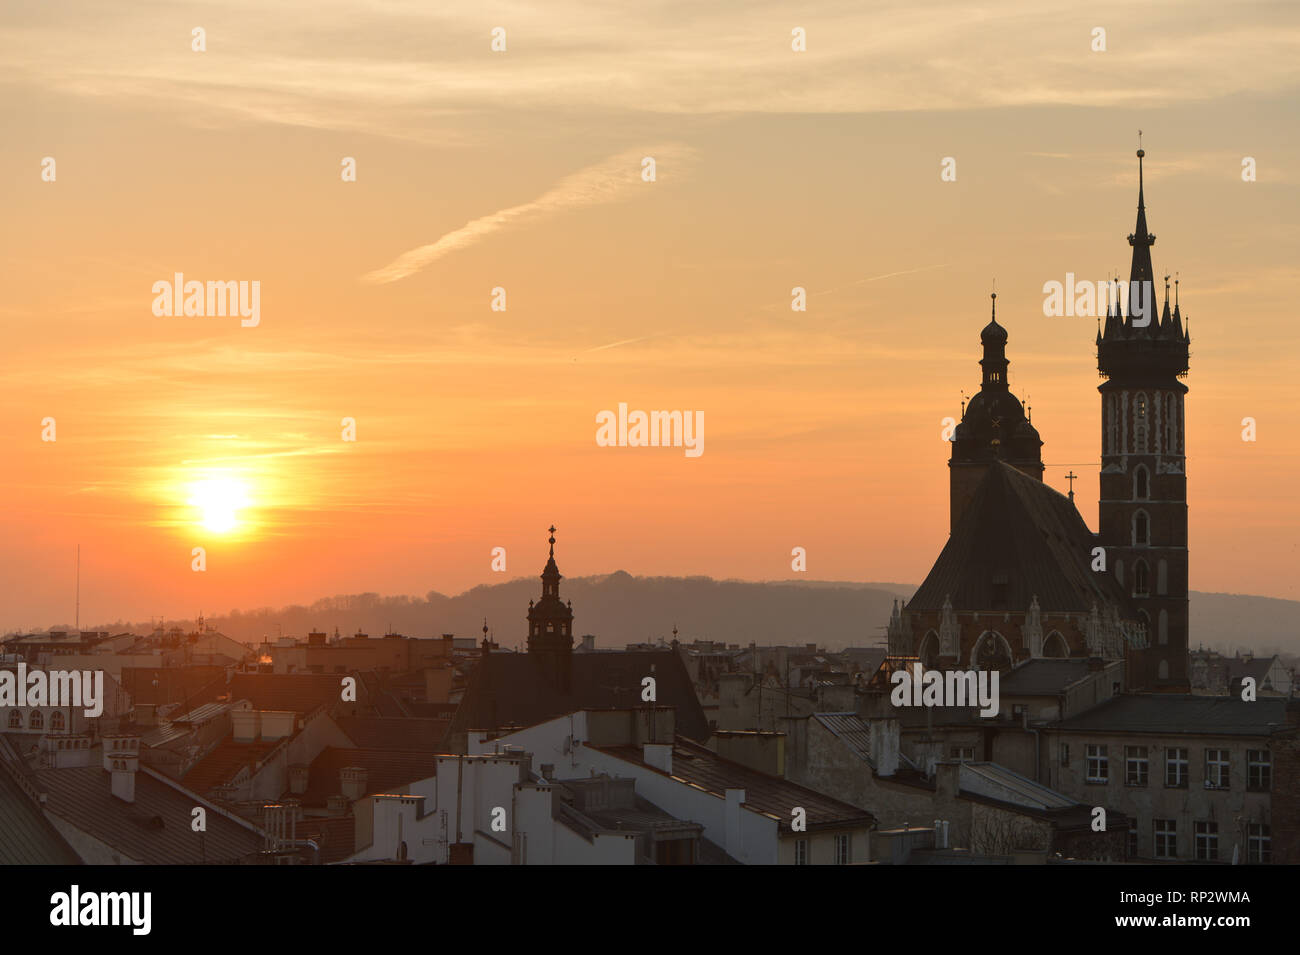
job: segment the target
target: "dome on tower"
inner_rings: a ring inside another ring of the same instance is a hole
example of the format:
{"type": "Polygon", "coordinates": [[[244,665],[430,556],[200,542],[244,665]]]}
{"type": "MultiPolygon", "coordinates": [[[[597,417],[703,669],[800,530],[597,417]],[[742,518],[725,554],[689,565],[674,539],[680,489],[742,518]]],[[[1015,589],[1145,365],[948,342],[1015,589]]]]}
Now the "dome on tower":
{"type": "Polygon", "coordinates": [[[981,332],[981,344],[987,344],[998,343],[1005,344],[1008,339],[1007,331],[997,322],[995,316],[984,328],[981,332]]]}

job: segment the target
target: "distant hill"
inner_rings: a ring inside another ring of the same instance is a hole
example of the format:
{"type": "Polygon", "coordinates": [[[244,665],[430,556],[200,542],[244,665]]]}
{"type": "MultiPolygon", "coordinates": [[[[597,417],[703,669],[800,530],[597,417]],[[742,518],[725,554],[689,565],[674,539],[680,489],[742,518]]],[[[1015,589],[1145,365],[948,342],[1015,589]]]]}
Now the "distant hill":
{"type": "MultiPolygon", "coordinates": [[[[681,640],[709,639],[735,644],[814,643],[829,649],[882,643],[893,600],[911,598],[915,584],[809,581],[752,582],[695,577],[636,577],[620,571],[606,575],[566,579],[560,590],[575,608],[575,635],[595,634],[598,646],[613,647],[670,637],[675,624],[681,640]]],[[[539,594],[538,580],[531,577],[478,587],[453,597],[430,591],[424,598],[407,596],[385,597],[372,593],[325,598],[307,606],[239,612],[208,619],[208,624],[245,643],[281,634],[298,637],[313,629],[349,634],[360,630],[376,637],[389,630],[417,637],[448,633],[480,639],[484,617],[502,647],[523,646],[528,602],[539,594]]],[[[1255,596],[1192,592],[1192,644],[1232,651],[1300,653],[1300,602],[1255,596]]],[[[95,629],[148,629],[118,622],[95,629]]]]}

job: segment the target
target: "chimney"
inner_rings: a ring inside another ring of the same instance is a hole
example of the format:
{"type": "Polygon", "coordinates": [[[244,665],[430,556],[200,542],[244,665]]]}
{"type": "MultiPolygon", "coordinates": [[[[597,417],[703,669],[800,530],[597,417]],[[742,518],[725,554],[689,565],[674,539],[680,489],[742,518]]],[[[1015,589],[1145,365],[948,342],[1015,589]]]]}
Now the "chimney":
{"type": "Polygon", "coordinates": [[[582,636],[580,649],[584,651],[591,651],[595,650],[595,635],[587,634],[582,636]]]}
{"type": "Polygon", "coordinates": [[[103,737],[103,760],[104,768],[111,773],[111,791],[114,796],[128,803],[135,803],[135,779],[139,761],[139,737],[132,735],[111,735],[103,737]]]}
{"type": "Polygon", "coordinates": [[[741,815],[746,796],[745,790],[729,788],[725,790],[725,826],[724,833],[725,843],[724,848],[727,854],[738,861],[743,861],[743,849],[741,833],[741,815]]]}
{"type": "Polygon", "coordinates": [[[322,647],[326,645],[327,634],[317,631],[310,631],[308,635],[307,643],[309,647],[322,647]]]}
{"type": "Polygon", "coordinates": [[[366,788],[368,773],[366,769],[361,767],[344,767],[340,774],[342,795],[351,802],[363,798],[366,794],[366,788]]]}
{"type": "Polygon", "coordinates": [[[888,718],[886,719],[872,719],[869,723],[869,742],[870,754],[875,766],[877,775],[881,777],[892,777],[897,773],[899,762],[899,724],[896,719],[888,718]]]}
{"type": "Polygon", "coordinates": [[[784,776],[785,760],[785,735],[779,732],[718,730],[715,734],[718,756],[766,774],[778,777],[784,776]]]}
{"type": "Polygon", "coordinates": [[[643,759],[646,764],[671,775],[672,771],[672,744],[647,743],[643,745],[643,759]]]}

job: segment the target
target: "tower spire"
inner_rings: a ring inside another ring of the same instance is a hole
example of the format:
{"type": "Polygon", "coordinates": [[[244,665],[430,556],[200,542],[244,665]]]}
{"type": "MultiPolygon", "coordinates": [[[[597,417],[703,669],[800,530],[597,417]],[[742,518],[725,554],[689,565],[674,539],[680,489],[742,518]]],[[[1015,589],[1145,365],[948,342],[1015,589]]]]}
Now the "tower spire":
{"type": "Polygon", "coordinates": [[[1151,329],[1155,322],[1153,271],[1150,250],[1156,237],[1149,233],[1145,213],[1143,162],[1145,151],[1140,147],[1136,154],[1139,161],[1139,197],[1135,231],[1126,238],[1133,250],[1130,271],[1128,312],[1129,324],[1132,325],[1135,316],[1146,323],[1134,327],[1151,329]]]}

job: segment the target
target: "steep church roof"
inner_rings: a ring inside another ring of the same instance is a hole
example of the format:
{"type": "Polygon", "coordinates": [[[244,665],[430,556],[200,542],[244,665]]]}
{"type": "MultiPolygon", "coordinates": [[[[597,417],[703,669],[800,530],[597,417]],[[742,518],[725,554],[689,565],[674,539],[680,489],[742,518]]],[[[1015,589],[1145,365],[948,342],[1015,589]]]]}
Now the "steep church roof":
{"type": "Polygon", "coordinates": [[[1126,609],[1128,600],[1110,574],[1091,571],[1092,549],[1100,544],[1069,499],[1040,481],[1023,474],[1001,460],[991,464],[928,576],[907,605],[908,611],[941,610],[947,597],[955,610],[1024,612],[1036,595],[1043,612],[1089,612],[1095,603],[1100,610],[1109,602],[1126,609]]]}

